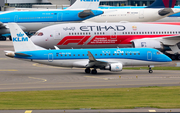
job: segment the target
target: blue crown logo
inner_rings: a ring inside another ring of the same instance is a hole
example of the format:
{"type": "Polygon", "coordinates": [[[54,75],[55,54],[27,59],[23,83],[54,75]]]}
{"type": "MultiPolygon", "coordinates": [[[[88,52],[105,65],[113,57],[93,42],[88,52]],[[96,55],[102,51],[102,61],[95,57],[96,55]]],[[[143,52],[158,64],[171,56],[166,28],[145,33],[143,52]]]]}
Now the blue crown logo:
{"type": "Polygon", "coordinates": [[[19,37],[23,37],[25,35],[20,32],[20,33],[16,35],[19,37]]]}

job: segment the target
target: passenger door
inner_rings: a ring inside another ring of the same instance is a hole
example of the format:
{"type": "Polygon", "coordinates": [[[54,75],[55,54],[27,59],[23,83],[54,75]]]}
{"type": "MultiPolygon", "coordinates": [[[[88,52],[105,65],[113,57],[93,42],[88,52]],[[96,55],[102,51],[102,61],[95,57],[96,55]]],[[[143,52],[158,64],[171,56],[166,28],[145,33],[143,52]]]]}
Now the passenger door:
{"type": "Polygon", "coordinates": [[[147,53],[147,60],[152,60],[152,53],[153,52],[149,51],[147,53]]]}
{"type": "Polygon", "coordinates": [[[16,15],[14,19],[14,22],[18,22],[18,15],[16,15]]]}
{"type": "Polygon", "coordinates": [[[140,10],[139,15],[139,19],[144,19],[144,10],[140,10]]]}
{"type": "Polygon", "coordinates": [[[49,62],[53,62],[53,53],[49,53],[48,56],[48,60],[49,62]]]}
{"type": "Polygon", "coordinates": [[[57,17],[57,21],[62,21],[63,15],[63,13],[58,13],[57,17]]]}

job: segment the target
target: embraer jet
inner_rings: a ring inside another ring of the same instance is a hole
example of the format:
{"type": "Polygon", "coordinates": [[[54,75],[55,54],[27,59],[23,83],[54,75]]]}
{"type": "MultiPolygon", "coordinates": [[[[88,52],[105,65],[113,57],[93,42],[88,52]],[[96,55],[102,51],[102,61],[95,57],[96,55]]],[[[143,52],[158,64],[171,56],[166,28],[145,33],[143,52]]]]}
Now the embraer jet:
{"type": "MultiPolygon", "coordinates": [[[[62,24],[50,26],[42,29],[38,31],[35,35],[31,37],[31,39],[35,44],[48,49],[51,48],[57,47],[61,49],[70,48],[111,48],[118,47],[122,48],[123,47],[146,48],[154,48],[158,49],[162,51],[167,51],[171,50],[175,53],[176,53],[180,52],[178,45],[180,41],[180,23],[130,23],[126,22],[128,23],[82,23],[66,24],[62,24]]],[[[179,60],[180,59],[180,55],[178,55],[179,60]]]]}
{"type": "MultiPolygon", "coordinates": [[[[59,23],[75,22],[79,22],[92,17],[103,14],[103,11],[99,10],[97,10],[99,5],[99,0],[77,0],[72,6],[65,10],[59,10],[61,9],[56,10],[52,10],[36,11],[9,11],[1,12],[0,15],[0,34],[4,34],[9,33],[9,28],[7,24],[7,23],[11,22],[15,22],[24,30],[28,32],[31,31],[36,31],[42,28],[47,26],[52,25],[59,23]]],[[[1,40],[2,38],[6,39],[6,37],[4,37],[0,36],[1,40]]]]}
{"type": "Polygon", "coordinates": [[[100,9],[104,11],[104,14],[88,19],[83,22],[87,22],[118,22],[122,21],[135,22],[149,22],[156,21],[160,19],[164,18],[170,15],[180,12],[180,9],[174,8],[174,6],[176,2],[176,0],[156,0],[153,4],[147,7],[142,9],[142,8],[124,9],[100,9]]]}
{"type": "MultiPolygon", "coordinates": [[[[123,66],[150,65],[163,64],[169,62],[171,62],[171,59],[157,50],[149,48],[129,48],[121,49],[117,48],[109,49],[75,49],[53,50],[46,50],[37,46],[33,43],[16,23],[9,23],[10,31],[13,38],[13,43],[15,51],[15,52],[10,51],[6,51],[6,56],[7,56],[24,60],[28,60],[32,62],[35,62],[48,65],[64,67],[69,67],[86,68],[85,71],[87,73],[97,74],[97,69],[105,70],[109,70],[115,72],[122,71],[123,66]]],[[[151,67],[148,73],[152,73],[151,67]]]]}

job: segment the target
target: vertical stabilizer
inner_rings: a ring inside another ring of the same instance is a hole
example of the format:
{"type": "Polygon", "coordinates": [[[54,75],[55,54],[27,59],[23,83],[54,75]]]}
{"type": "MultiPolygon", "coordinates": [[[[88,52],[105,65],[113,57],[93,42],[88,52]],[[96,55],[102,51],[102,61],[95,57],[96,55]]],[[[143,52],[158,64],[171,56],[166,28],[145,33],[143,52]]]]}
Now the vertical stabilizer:
{"type": "Polygon", "coordinates": [[[100,1],[101,0],[75,0],[77,1],[73,4],[71,4],[73,5],[66,9],[68,10],[79,9],[84,9],[82,10],[87,9],[95,10],[98,9],[100,1]]]}
{"type": "Polygon", "coordinates": [[[38,50],[37,47],[29,38],[16,23],[8,23],[8,24],[10,31],[14,47],[15,52],[28,51],[38,50]]]}
{"type": "Polygon", "coordinates": [[[145,8],[174,8],[175,4],[176,4],[176,0],[157,0],[149,6],[145,8]]]}

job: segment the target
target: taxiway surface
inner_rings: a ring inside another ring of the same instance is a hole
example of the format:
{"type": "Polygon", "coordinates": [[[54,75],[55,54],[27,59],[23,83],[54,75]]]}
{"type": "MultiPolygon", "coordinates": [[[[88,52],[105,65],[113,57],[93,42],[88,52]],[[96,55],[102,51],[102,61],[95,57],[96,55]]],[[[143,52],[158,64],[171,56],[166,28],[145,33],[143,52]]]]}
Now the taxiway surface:
{"type": "MultiPolygon", "coordinates": [[[[114,73],[108,71],[104,71],[98,70],[98,74],[94,75],[84,73],[84,69],[73,69],[54,67],[37,64],[36,63],[23,61],[6,57],[4,53],[4,50],[12,50],[13,52],[12,42],[10,41],[0,41],[0,92],[9,91],[21,91],[44,90],[55,90],[76,89],[80,89],[103,88],[110,88],[133,87],[156,86],[180,86],[180,71],[169,71],[155,70],[153,74],[149,74],[147,70],[123,70],[122,72],[114,73]]],[[[176,63],[172,63],[173,66],[176,63]]]]}

